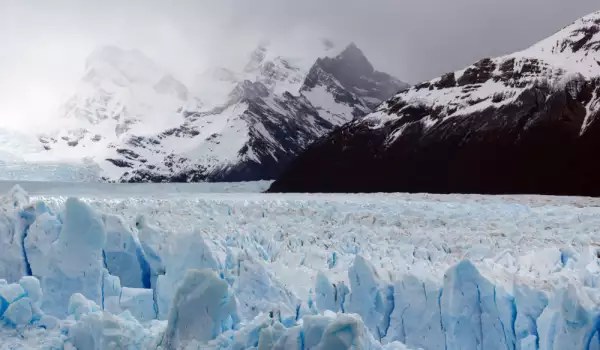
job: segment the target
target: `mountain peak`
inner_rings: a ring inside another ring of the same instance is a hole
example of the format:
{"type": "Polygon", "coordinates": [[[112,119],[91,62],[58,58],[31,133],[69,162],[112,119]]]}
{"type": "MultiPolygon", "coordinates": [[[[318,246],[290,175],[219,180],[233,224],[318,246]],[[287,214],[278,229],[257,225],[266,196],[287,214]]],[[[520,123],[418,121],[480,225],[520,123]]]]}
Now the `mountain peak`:
{"type": "Polygon", "coordinates": [[[343,62],[346,67],[350,69],[356,70],[362,73],[369,74],[373,72],[374,68],[365,55],[361,49],[352,41],[338,56],[335,57],[336,60],[343,62]]]}
{"type": "Polygon", "coordinates": [[[362,55],[364,56],[363,52],[358,47],[354,42],[351,42],[351,43],[347,45],[345,49],[343,50],[342,54],[346,53],[347,54],[353,54],[362,55]]]}
{"type": "Polygon", "coordinates": [[[376,71],[360,49],[352,42],[338,56],[319,58],[315,63],[304,81],[301,92],[313,105],[318,108],[323,118],[335,125],[343,124],[355,118],[359,118],[372,111],[382,102],[407,85],[387,74],[376,71]]]}

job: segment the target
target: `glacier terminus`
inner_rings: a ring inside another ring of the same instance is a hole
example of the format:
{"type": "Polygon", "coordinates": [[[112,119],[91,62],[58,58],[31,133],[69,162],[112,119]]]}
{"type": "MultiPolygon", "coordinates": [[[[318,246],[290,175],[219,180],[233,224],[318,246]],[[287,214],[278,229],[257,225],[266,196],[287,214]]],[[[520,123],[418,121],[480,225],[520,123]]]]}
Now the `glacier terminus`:
{"type": "Polygon", "coordinates": [[[119,194],[118,184],[73,185],[71,198],[54,194],[50,185],[31,196],[17,185],[2,196],[0,275],[0,336],[2,349],[433,349],[598,349],[600,256],[599,213],[593,199],[570,197],[386,194],[372,195],[275,195],[258,193],[269,184],[247,184],[246,191],[214,193],[192,185],[180,194],[148,194],[149,183],[135,193],[119,194]],[[104,186],[104,190],[92,192],[92,186],[104,186]]]}

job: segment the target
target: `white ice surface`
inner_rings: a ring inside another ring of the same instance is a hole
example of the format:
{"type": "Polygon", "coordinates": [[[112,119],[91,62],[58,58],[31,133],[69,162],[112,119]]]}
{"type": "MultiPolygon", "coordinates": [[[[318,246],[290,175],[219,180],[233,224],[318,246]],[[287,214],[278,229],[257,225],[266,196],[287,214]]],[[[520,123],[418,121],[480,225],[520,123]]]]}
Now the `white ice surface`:
{"type": "Polygon", "coordinates": [[[74,182],[94,182],[100,180],[100,168],[94,164],[83,162],[73,162],[75,163],[46,161],[32,162],[19,159],[14,159],[5,161],[0,160],[0,181],[6,181],[19,180],[20,182],[27,181],[51,181],[74,182]]]}
{"type": "Polygon", "coordinates": [[[83,183],[36,181],[12,181],[0,181],[0,194],[6,193],[14,186],[18,184],[27,189],[27,193],[33,196],[43,196],[60,197],[69,196],[98,198],[98,200],[121,198],[145,198],[149,197],[162,198],[170,198],[195,197],[204,193],[220,194],[229,193],[258,193],[263,192],[270,186],[271,181],[244,182],[230,183],[166,183],[156,184],[140,183],[136,184],[106,183],[83,183]]]}
{"type": "MultiPolygon", "coordinates": [[[[213,331],[185,337],[188,348],[307,348],[310,341],[316,349],[358,349],[403,348],[399,341],[414,349],[566,349],[598,349],[598,330],[600,270],[596,245],[600,242],[600,200],[585,198],[561,198],[534,196],[450,196],[419,194],[325,195],[274,195],[255,193],[194,193],[158,191],[161,195],[121,187],[112,190],[80,185],[69,193],[105,215],[118,215],[131,230],[164,261],[171,288],[161,295],[185,309],[184,305],[201,303],[195,296],[217,288],[222,296],[235,296],[238,311],[210,310],[210,317],[189,325],[210,324],[213,331]],[[212,270],[226,282],[229,290],[202,282],[185,293],[178,288],[185,275],[185,266],[212,270]],[[193,243],[202,248],[204,257],[195,256],[193,243]],[[239,321],[223,316],[239,315],[239,321]]],[[[151,290],[123,288],[111,274],[95,280],[102,284],[104,309],[83,297],[71,298],[66,318],[58,321],[35,309],[35,300],[41,299],[33,281],[16,284],[27,268],[8,269],[0,267],[0,284],[0,310],[9,305],[0,320],[13,322],[0,327],[0,349],[40,349],[79,344],[101,349],[112,342],[118,347],[145,348],[158,346],[170,321],[149,320],[151,290]]],[[[37,188],[30,200],[44,202],[25,212],[27,198],[13,192],[19,199],[2,201],[5,213],[0,217],[14,217],[11,230],[0,226],[3,254],[0,265],[20,260],[22,247],[18,242],[25,222],[42,220],[36,230],[60,225],[42,213],[53,213],[62,224],[70,219],[63,213],[66,196],[56,195],[61,190],[37,188]]],[[[43,261],[45,249],[37,249],[37,259],[43,261]]],[[[173,331],[186,325],[170,323],[173,331]]],[[[187,320],[193,320],[193,314],[186,313],[187,320]]]]}

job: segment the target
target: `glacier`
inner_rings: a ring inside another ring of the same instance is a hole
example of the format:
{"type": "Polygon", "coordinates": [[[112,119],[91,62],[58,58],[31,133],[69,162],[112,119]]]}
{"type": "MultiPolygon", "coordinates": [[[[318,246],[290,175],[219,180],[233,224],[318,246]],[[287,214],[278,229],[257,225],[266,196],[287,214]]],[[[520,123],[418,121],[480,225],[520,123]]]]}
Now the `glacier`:
{"type": "Polygon", "coordinates": [[[118,192],[98,194],[82,190],[77,197],[57,196],[54,188],[31,195],[17,185],[0,198],[0,349],[441,349],[600,349],[600,238],[597,231],[600,210],[595,199],[576,197],[376,194],[368,195],[275,195],[256,193],[190,193],[183,195],[144,193],[121,198],[118,192]]]}

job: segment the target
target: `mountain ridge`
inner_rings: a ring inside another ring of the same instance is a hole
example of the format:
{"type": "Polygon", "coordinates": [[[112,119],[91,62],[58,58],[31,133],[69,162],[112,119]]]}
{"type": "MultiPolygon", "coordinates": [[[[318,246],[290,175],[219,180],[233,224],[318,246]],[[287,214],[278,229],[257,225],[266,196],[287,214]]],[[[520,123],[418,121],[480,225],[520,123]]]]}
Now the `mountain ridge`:
{"type": "Polygon", "coordinates": [[[575,195],[600,195],[600,184],[593,179],[600,174],[600,168],[592,162],[594,150],[600,148],[600,127],[597,123],[600,113],[600,13],[595,12],[578,20],[547,38],[522,51],[500,57],[483,59],[465,68],[416,85],[396,95],[384,103],[373,113],[360,120],[355,120],[317,141],[295,160],[271,186],[271,192],[420,192],[497,194],[512,193],[575,195]]]}
{"type": "MultiPolygon", "coordinates": [[[[224,68],[205,73],[205,77],[212,76],[216,83],[221,85],[220,91],[206,99],[160,68],[138,51],[112,47],[96,50],[86,64],[88,69],[79,90],[64,107],[62,115],[78,121],[76,126],[38,137],[49,155],[74,154],[74,157],[84,155],[99,164],[105,181],[136,182],[250,181],[276,178],[286,164],[317,138],[324,135],[334,127],[370,112],[375,101],[390,90],[401,90],[407,85],[384,73],[375,71],[362,51],[352,43],[334,57],[317,57],[309,70],[306,65],[294,65],[295,60],[271,52],[264,43],[250,54],[248,62],[239,73],[224,68]],[[364,79],[343,72],[348,63],[364,75],[364,79]]],[[[333,44],[329,42],[323,50],[331,53],[333,44]]]]}

